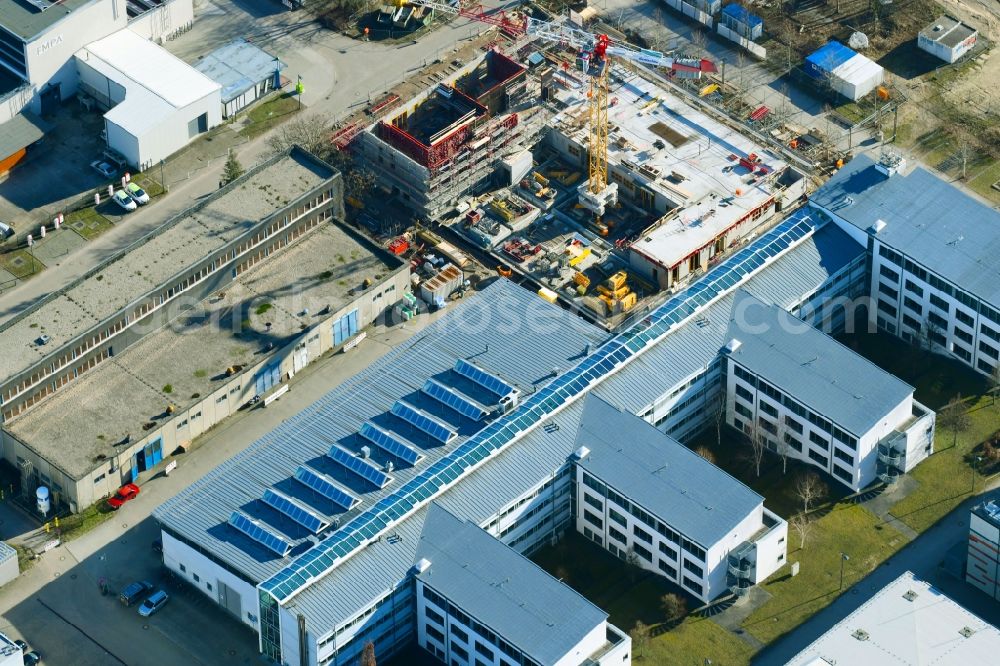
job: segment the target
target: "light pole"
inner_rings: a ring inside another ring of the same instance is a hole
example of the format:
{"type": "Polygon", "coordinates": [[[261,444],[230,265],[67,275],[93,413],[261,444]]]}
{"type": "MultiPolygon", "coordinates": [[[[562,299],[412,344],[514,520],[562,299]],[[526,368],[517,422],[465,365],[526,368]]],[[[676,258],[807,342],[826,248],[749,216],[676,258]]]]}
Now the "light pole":
{"type": "Polygon", "coordinates": [[[982,457],[978,456],[974,456],[972,460],[972,464],[970,465],[971,473],[971,487],[970,494],[974,494],[975,490],[976,470],[977,465],[982,462],[982,457]]]}
{"type": "Polygon", "coordinates": [[[846,554],[841,551],[840,572],[840,585],[839,589],[843,590],[844,568],[845,562],[851,558],[846,554]]]}

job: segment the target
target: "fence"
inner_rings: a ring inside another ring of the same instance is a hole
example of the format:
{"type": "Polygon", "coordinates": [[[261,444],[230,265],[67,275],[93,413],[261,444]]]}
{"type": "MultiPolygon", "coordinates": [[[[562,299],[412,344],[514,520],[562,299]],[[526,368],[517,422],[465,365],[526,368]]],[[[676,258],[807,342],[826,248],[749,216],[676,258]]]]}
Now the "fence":
{"type": "Polygon", "coordinates": [[[716,26],[718,34],[726,39],[736,43],[743,48],[754,57],[760,60],[765,60],[767,53],[765,48],[725,26],[720,23],[716,26]]]}

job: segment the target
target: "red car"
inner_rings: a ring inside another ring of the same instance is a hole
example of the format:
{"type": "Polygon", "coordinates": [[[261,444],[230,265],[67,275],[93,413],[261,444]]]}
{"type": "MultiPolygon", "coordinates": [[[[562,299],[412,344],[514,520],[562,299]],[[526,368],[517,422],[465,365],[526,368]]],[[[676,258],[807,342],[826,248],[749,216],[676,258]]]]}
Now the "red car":
{"type": "Polygon", "coordinates": [[[108,505],[113,509],[119,509],[123,504],[137,496],[141,489],[135,484],[130,483],[121,487],[114,496],[108,499],[108,505]]]}

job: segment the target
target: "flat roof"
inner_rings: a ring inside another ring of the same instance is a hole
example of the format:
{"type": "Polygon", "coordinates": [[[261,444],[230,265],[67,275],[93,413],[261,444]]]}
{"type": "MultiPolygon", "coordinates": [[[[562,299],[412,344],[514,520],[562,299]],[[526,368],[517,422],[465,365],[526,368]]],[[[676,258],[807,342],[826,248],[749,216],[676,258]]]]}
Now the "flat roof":
{"type": "Polygon", "coordinates": [[[0,160],[4,159],[42,139],[45,133],[51,130],[51,125],[32,114],[22,111],[6,122],[0,125],[0,160]]]}
{"type": "Polygon", "coordinates": [[[867,233],[879,219],[887,224],[875,236],[880,242],[909,257],[929,270],[1000,309],[1000,266],[995,259],[1000,253],[1000,213],[919,166],[910,172],[887,176],[878,170],[874,159],[863,153],[852,160],[810,197],[813,203],[867,233]]]}
{"type": "Polygon", "coordinates": [[[262,81],[273,78],[275,71],[284,69],[288,66],[276,57],[245,39],[237,39],[217,49],[194,63],[193,67],[221,86],[221,98],[223,103],[227,103],[262,81]]]}
{"type": "MultiPolygon", "coordinates": [[[[677,210],[676,214],[660,222],[636,241],[631,247],[670,268],[711,242],[720,234],[773,196],[775,190],[770,181],[788,167],[786,162],[742,134],[687,103],[684,99],[616,66],[613,71],[623,82],[613,87],[610,95],[619,101],[609,109],[609,122],[613,129],[609,132],[608,153],[609,165],[623,165],[633,180],[655,191],[670,201],[677,210]],[[761,158],[760,167],[766,167],[771,175],[757,180],[731,156],[746,157],[752,153],[761,158]],[[657,141],[666,147],[656,148],[657,141]]],[[[586,87],[559,92],[569,107],[553,118],[553,127],[578,143],[586,143],[586,116],[581,114],[587,107],[586,87]]]]}
{"type": "Polygon", "coordinates": [[[57,355],[66,344],[92,327],[106,321],[145,294],[162,286],[174,275],[248,232],[253,225],[284,207],[283,201],[291,201],[317,187],[336,173],[332,168],[300,149],[295,149],[251,170],[240,180],[214,193],[192,208],[179,214],[69,285],[38,302],[28,310],[0,326],[4,352],[0,357],[0,377],[5,379],[30,368],[46,356],[57,355]],[[51,338],[46,345],[40,346],[35,342],[42,333],[51,338]]]}
{"type": "Polygon", "coordinates": [[[726,354],[736,362],[764,379],[810,409],[860,438],[883,420],[888,413],[913,394],[913,387],[875,365],[829,336],[790,314],[782,308],[762,301],[746,291],[740,289],[736,294],[726,339],[739,341],[739,346],[726,354]]]}
{"type": "Polygon", "coordinates": [[[461,519],[435,503],[428,509],[413,564],[427,559],[430,567],[414,575],[420,580],[540,664],[555,664],[565,657],[591,632],[607,620],[607,614],[567,585],[553,577],[529,560],[487,533],[474,523],[461,519]]]}
{"type": "Polygon", "coordinates": [[[389,264],[389,254],[372,251],[372,246],[338,224],[327,224],[261,263],[226,287],[224,296],[208,298],[167,325],[115,356],[114,362],[104,362],[4,427],[39,454],[77,479],[93,470],[101,455],[112,456],[115,445],[131,434],[133,443],[144,436],[143,424],[159,420],[168,404],[174,404],[178,416],[217,390],[227,367],[235,365],[250,366],[260,361],[269,342],[279,349],[304,332],[302,326],[312,326],[324,311],[334,312],[364,295],[362,285],[366,277],[376,284],[403,264],[389,264]],[[234,336],[234,310],[250,321],[250,329],[234,336]],[[256,314],[257,305],[271,304],[265,313],[256,314]],[[169,395],[161,390],[168,384],[173,388],[169,395]]]}
{"type": "Polygon", "coordinates": [[[832,664],[895,664],[916,666],[930,664],[994,664],[1000,649],[1000,631],[965,609],[936,588],[907,571],[875,594],[872,598],[825,633],[789,662],[787,666],[828,666],[832,664]]]}
{"type": "Polygon", "coordinates": [[[104,117],[135,136],[142,136],[175,110],[183,108],[220,90],[221,86],[201,72],[181,60],[162,47],[128,29],[123,29],[89,44],[76,53],[76,57],[126,89],[125,99],[107,112],[104,117]]]}
{"type": "MultiPolygon", "coordinates": [[[[369,509],[453,452],[487,423],[470,420],[422,393],[425,381],[431,377],[484,405],[496,404],[498,398],[452,370],[459,359],[465,359],[528,394],[538,390],[552,379],[551,368],[568,367],[587,347],[607,337],[604,332],[517,285],[501,279],[480,292],[464,299],[450,312],[297,414],[156,510],[157,520],[182,534],[195,535],[200,547],[227,562],[253,581],[263,581],[293,559],[276,557],[236,534],[224,524],[232,510],[258,501],[266,487],[295,488],[291,480],[298,466],[306,463],[333,477],[362,500],[360,505],[347,513],[311,498],[316,510],[345,524],[360,512],[369,509]],[[380,466],[392,459],[357,434],[366,420],[408,441],[423,458],[416,465],[400,464],[389,474],[393,480],[381,489],[344,473],[325,455],[335,442],[353,452],[369,444],[372,458],[380,466]],[[456,437],[444,445],[391,413],[392,408],[401,398],[456,432],[456,437]],[[537,344],[536,326],[547,332],[544,345],[537,344]]],[[[307,542],[306,537],[278,517],[264,511],[258,517],[290,537],[296,547],[307,542]]]]}
{"type": "Polygon", "coordinates": [[[990,500],[977,505],[973,508],[973,512],[981,518],[1000,528],[1000,505],[994,500],[990,500]]]}
{"type": "Polygon", "coordinates": [[[919,34],[926,39],[939,43],[949,48],[954,47],[977,33],[976,29],[964,23],[959,19],[946,14],[941,16],[921,30],[919,34]]]}
{"type": "Polygon", "coordinates": [[[4,562],[12,558],[17,558],[17,551],[12,547],[4,541],[0,541],[0,562],[4,562]]]}
{"type": "MultiPolygon", "coordinates": [[[[267,485],[281,483],[296,460],[322,457],[325,444],[312,441],[311,429],[322,428],[330,441],[352,431],[370,414],[387,407],[402,392],[416,390],[423,378],[448,367],[456,355],[476,354],[473,361],[527,391],[545,392],[552,373],[524,383],[541,370],[587,360],[577,349],[586,340],[600,340],[601,332],[520,288],[501,280],[473,298],[466,299],[439,321],[330,394],[157,509],[154,515],[166,528],[203,547],[256,583],[285,564],[264,552],[248,552],[230,541],[233,535],[223,524],[232,508],[257,500],[267,485]],[[558,313],[550,323],[527,330],[509,318],[519,312],[532,312],[533,321],[545,321],[544,313],[558,313]],[[566,358],[539,356],[553,351],[536,342],[544,334],[548,347],[557,342],[566,358]],[[488,324],[496,313],[504,313],[504,332],[488,324]],[[359,394],[378,403],[361,405],[359,394]],[[399,387],[400,377],[409,378],[405,387],[399,387]]],[[[704,368],[718,353],[724,339],[733,295],[716,292],[713,276],[719,276],[719,289],[732,289],[731,272],[736,269],[755,291],[789,308],[865,251],[832,223],[823,227],[802,210],[732,256],[698,282],[675,295],[661,309],[686,313],[691,317],[610,376],[604,375],[592,391],[615,405],[636,412],[690,374],[704,368]],[[713,322],[707,327],[694,324],[696,311],[707,314],[713,322]],[[845,248],[846,242],[855,246],[856,253],[845,248]]],[[[540,482],[539,470],[555,470],[578,448],[577,435],[585,401],[576,399],[523,434],[517,444],[492,457],[434,499],[451,512],[481,524],[540,482]]],[[[331,628],[352,618],[358,610],[398,583],[411,567],[426,511],[424,506],[392,527],[393,539],[380,539],[327,567],[282,604],[292,612],[304,614],[311,626],[331,628]]],[[[378,502],[412,482],[415,472],[403,467],[384,491],[367,493],[359,510],[365,512],[370,502],[378,502]]],[[[422,449],[428,457],[415,471],[441,464],[439,448],[422,449]]],[[[444,454],[465,448],[470,441],[462,433],[444,454]]],[[[334,541],[341,529],[325,536],[323,543],[334,541]]]]}
{"type": "MultiPolygon", "coordinates": [[[[0,26],[24,41],[29,41],[78,9],[94,2],[94,0],[64,0],[56,4],[52,4],[43,11],[37,6],[26,0],[0,0],[0,26]]],[[[41,4],[50,4],[42,0],[41,4]]]]}
{"type": "Polygon", "coordinates": [[[576,442],[590,451],[578,462],[584,469],[707,549],[731,532],[738,524],[763,504],[763,497],[724,471],[638,416],[622,410],[591,394],[586,399],[576,442]]]}

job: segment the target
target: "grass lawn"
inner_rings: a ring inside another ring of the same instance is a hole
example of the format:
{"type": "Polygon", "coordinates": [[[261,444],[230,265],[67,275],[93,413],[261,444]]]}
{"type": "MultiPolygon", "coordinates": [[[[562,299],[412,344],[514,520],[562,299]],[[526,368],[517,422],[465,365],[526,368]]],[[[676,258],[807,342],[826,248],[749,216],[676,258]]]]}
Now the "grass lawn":
{"type": "Polygon", "coordinates": [[[22,279],[29,277],[35,273],[39,272],[45,268],[44,264],[36,258],[26,249],[20,249],[0,254],[0,266],[16,277],[22,279]]]}
{"type": "Polygon", "coordinates": [[[80,512],[60,519],[61,540],[66,541],[71,540],[89,531],[112,517],[116,513],[107,507],[105,501],[99,501],[80,512]]]}
{"type": "Polygon", "coordinates": [[[966,459],[973,449],[1000,428],[1000,404],[994,405],[992,398],[983,396],[988,387],[984,378],[959,362],[912,347],[884,334],[860,334],[845,338],[845,343],[883,368],[914,386],[916,399],[937,411],[960,394],[965,398],[971,426],[956,437],[953,432],[939,425],[935,434],[935,453],[912,470],[911,475],[920,485],[891,509],[891,513],[918,532],[924,531],[970,495],[972,483],[972,469],[966,459]]]}
{"type": "Polygon", "coordinates": [[[996,203],[1000,201],[1000,192],[992,187],[992,184],[1000,181],[1000,160],[998,160],[974,174],[967,182],[968,187],[985,198],[996,203]]]}
{"type": "Polygon", "coordinates": [[[769,643],[791,630],[834,600],[840,592],[840,552],[845,551],[851,559],[844,566],[844,590],[876,568],[879,564],[906,544],[906,539],[896,530],[884,524],[872,513],[860,505],[840,504],[816,521],[804,548],[800,548],[799,538],[793,529],[788,532],[788,562],[801,562],[798,576],[790,577],[787,565],[761,587],[773,597],[744,620],[743,627],[762,642],[769,643]]]}
{"type": "MultiPolygon", "coordinates": [[[[610,622],[625,632],[631,632],[638,620],[652,627],[651,638],[643,651],[636,651],[636,656],[649,664],[687,664],[702,666],[706,657],[716,664],[747,664],[755,650],[749,645],[707,618],[690,616],[680,625],[669,629],[658,600],[668,592],[684,594],[682,589],[657,576],[633,568],[575,532],[570,532],[556,545],[537,552],[532,559],[551,574],[572,587],[610,615],[610,622]]],[[[689,609],[700,604],[692,598],[688,597],[689,609]]]]}
{"type": "Polygon", "coordinates": [[[286,120],[299,109],[299,102],[297,97],[290,93],[283,93],[255,106],[248,112],[249,124],[240,130],[240,134],[251,139],[267,131],[286,120]]]}
{"type": "Polygon", "coordinates": [[[164,189],[161,183],[150,175],[149,172],[133,174],[130,180],[140,186],[152,198],[157,197],[164,193],[164,189]]]}
{"type": "Polygon", "coordinates": [[[72,212],[66,215],[64,224],[72,229],[89,241],[113,227],[109,220],[97,212],[95,208],[91,207],[87,207],[72,212]]]}

